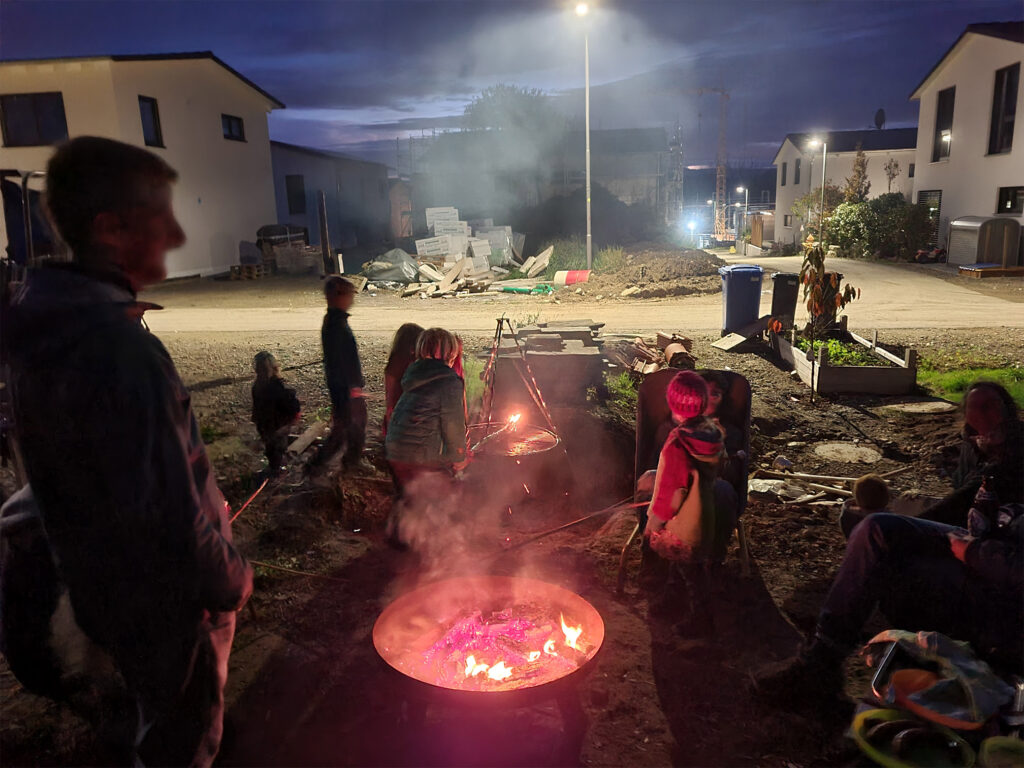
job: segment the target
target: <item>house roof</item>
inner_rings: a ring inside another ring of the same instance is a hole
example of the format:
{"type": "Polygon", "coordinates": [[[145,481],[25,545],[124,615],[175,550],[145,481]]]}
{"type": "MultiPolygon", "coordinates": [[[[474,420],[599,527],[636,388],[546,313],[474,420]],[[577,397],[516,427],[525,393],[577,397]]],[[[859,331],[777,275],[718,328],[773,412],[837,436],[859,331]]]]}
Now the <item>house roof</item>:
{"type": "Polygon", "coordinates": [[[102,55],[71,57],[60,57],[29,59],[0,59],[0,64],[17,64],[40,63],[62,61],[74,61],[97,60],[105,59],[118,62],[133,61],[193,60],[204,59],[211,60],[267,99],[277,108],[285,108],[285,104],[234,69],[210,51],[200,51],[196,52],[188,52],[153,54],[102,55]]]}
{"type": "Polygon", "coordinates": [[[947,60],[951,58],[970,34],[985,36],[1024,44],[1024,20],[1019,21],[978,23],[968,25],[956,40],[937,62],[910,95],[911,100],[920,99],[920,93],[925,86],[938,72],[947,60]]]}
{"type": "Polygon", "coordinates": [[[338,160],[364,164],[385,166],[385,164],[354,157],[346,154],[317,149],[274,140],[270,140],[271,148],[276,147],[309,155],[337,161],[338,160]]]}
{"type": "Polygon", "coordinates": [[[917,139],[917,127],[912,128],[886,129],[871,129],[817,133],[791,133],[787,135],[775,157],[775,160],[787,140],[799,149],[803,149],[812,138],[824,139],[830,152],[850,152],[857,151],[858,143],[865,152],[910,149],[916,148],[917,139]]]}

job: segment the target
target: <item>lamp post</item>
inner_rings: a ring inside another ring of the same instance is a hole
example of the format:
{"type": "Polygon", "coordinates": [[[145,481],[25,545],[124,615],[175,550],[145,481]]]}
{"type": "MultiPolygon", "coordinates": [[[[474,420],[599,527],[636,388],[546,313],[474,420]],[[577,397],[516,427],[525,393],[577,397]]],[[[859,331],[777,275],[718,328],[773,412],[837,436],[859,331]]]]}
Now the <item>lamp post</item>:
{"type": "MultiPolygon", "coordinates": [[[[736,187],[736,193],[744,192],[743,214],[744,212],[743,223],[744,227],[746,227],[746,220],[748,217],[749,189],[743,186],[736,187]]],[[[737,235],[739,235],[739,229],[737,226],[737,235]]],[[[735,205],[739,206],[738,201],[735,205]]]]}
{"type": "Polygon", "coordinates": [[[712,224],[711,229],[714,230],[714,224],[716,217],[717,207],[715,199],[709,199],[705,202],[712,208],[712,224]]]}
{"type": "MultiPolygon", "coordinates": [[[[586,245],[587,269],[592,269],[592,226],[591,203],[591,159],[590,136],[590,98],[589,75],[589,37],[586,23],[584,20],[585,60],[585,185],[586,207],[586,245]]],[[[586,17],[589,12],[589,7],[587,3],[581,2],[575,6],[576,15],[581,18],[586,17]]]]}
{"type": "Polygon", "coordinates": [[[827,142],[823,140],[813,139],[808,143],[812,148],[816,148],[820,142],[823,156],[822,165],[821,205],[819,213],[819,240],[824,244],[824,228],[823,221],[824,217],[825,195],[827,156],[827,142]]]}

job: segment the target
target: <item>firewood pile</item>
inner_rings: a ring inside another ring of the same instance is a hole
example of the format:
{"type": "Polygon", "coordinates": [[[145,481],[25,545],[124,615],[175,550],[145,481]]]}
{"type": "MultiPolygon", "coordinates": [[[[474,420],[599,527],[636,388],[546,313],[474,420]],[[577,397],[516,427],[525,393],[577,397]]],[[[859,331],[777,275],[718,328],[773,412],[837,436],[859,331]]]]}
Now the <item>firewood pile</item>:
{"type": "Polygon", "coordinates": [[[679,334],[667,334],[659,331],[653,345],[640,337],[606,344],[605,352],[611,362],[623,368],[644,376],[666,368],[693,369],[696,365],[696,358],[692,352],[693,343],[691,339],[679,334]]]}

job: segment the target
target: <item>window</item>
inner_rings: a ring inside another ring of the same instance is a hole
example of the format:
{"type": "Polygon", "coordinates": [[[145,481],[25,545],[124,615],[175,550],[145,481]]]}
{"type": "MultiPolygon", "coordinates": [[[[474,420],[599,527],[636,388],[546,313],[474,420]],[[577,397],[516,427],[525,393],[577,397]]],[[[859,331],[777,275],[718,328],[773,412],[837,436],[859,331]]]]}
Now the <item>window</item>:
{"type": "Polygon", "coordinates": [[[146,146],[164,147],[158,108],[156,99],[139,95],[138,97],[144,140],[146,146]]]}
{"type": "Polygon", "coordinates": [[[788,228],[793,226],[792,225],[792,215],[784,215],[784,226],[788,228]]]}
{"type": "Polygon", "coordinates": [[[62,95],[59,91],[50,93],[17,94],[0,96],[0,125],[5,146],[11,147],[42,146],[53,144],[68,138],[68,132],[62,95]]]}
{"type": "Polygon", "coordinates": [[[1011,66],[996,71],[992,110],[988,154],[1000,154],[1010,152],[1012,146],[1018,86],[1021,66],[1019,62],[1011,66]]]}
{"type": "Polygon", "coordinates": [[[929,244],[933,247],[938,246],[938,241],[941,210],[942,190],[923,190],[918,193],[918,204],[925,208],[929,221],[929,244]]]}
{"type": "Polygon", "coordinates": [[[801,163],[801,158],[794,159],[794,168],[793,181],[794,185],[798,184],[800,183],[801,163]]]}
{"type": "Polygon", "coordinates": [[[950,157],[952,139],[952,131],[955,91],[955,86],[938,92],[932,159],[932,163],[950,157]]]}
{"type": "Polygon", "coordinates": [[[916,166],[914,162],[909,164],[908,178],[914,178],[916,166]]]}
{"type": "Polygon", "coordinates": [[[1024,186],[1018,186],[1016,187],[1005,187],[999,189],[998,204],[996,213],[1001,214],[1019,214],[1024,213],[1024,186]]]}
{"type": "Polygon", "coordinates": [[[285,182],[289,214],[306,214],[306,200],[303,175],[285,175],[285,182]]]}
{"type": "Polygon", "coordinates": [[[236,141],[245,141],[244,126],[242,118],[230,115],[222,114],[222,123],[223,135],[225,139],[236,141]]]}
{"type": "Polygon", "coordinates": [[[766,189],[761,191],[761,204],[770,204],[770,191],[766,189]]]}
{"type": "Polygon", "coordinates": [[[780,186],[786,186],[787,180],[787,163],[783,162],[781,166],[780,186]]]}

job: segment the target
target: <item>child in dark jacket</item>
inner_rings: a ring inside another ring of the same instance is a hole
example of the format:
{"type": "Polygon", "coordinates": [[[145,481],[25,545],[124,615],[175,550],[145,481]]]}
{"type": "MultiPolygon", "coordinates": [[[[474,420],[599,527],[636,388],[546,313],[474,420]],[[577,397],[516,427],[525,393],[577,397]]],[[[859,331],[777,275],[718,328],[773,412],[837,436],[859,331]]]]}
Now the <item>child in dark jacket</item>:
{"type": "Polygon", "coordinates": [[[385,396],[385,413],[383,423],[383,430],[385,437],[394,410],[403,392],[402,379],[409,366],[416,360],[416,350],[417,342],[424,329],[416,323],[404,323],[395,333],[384,372],[385,396]]]}
{"type": "Polygon", "coordinates": [[[278,363],[273,355],[266,351],[261,351],[254,358],[253,362],[256,379],[252,387],[252,419],[264,443],[269,473],[274,476],[281,471],[288,443],[289,430],[299,419],[301,406],[294,390],[286,387],[280,376],[278,363]]]}

